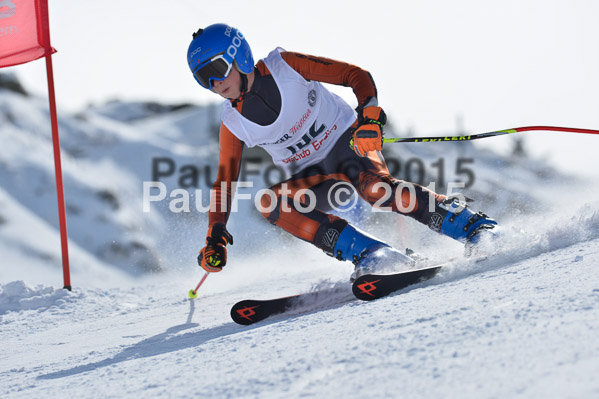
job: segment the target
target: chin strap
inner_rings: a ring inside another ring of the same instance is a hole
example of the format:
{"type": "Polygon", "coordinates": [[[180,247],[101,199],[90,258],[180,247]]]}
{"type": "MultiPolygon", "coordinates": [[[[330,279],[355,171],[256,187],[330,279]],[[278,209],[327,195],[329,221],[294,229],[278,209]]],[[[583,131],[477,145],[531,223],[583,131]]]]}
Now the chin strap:
{"type": "Polygon", "coordinates": [[[233,100],[232,101],[232,105],[233,107],[237,107],[238,103],[242,101],[245,97],[247,93],[248,85],[248,79],[246,74],[240,73],[241,79],[240,91],[240,95],[237,99],[233,100]]]}

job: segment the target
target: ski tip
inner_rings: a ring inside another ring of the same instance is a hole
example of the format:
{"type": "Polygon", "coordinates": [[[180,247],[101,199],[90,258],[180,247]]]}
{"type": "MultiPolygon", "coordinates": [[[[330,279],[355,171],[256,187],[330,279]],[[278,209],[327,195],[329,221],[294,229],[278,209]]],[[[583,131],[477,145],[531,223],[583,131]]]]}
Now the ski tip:
{"type": "Polygon", "coordinates": [[[235,304],[231,309],[230,315],[234,322],[238,324],[245,325],[250,325],[259,321],[266,317],[259,312],[256,312],[256,309],[261,307],[255,303],[257,301],[245,300],[235,304]]]}
{"type": "Polygon", "coordinates": [[[370,275],[364,275],[357,278],[354,282],[352,286],[352,291],[355,297],[361,300],[368,301],[376,299],[380,297],[375,291],[377,291],[377,283],[379,283],[380,279],[377,279],[376,276],[370,275]]]}

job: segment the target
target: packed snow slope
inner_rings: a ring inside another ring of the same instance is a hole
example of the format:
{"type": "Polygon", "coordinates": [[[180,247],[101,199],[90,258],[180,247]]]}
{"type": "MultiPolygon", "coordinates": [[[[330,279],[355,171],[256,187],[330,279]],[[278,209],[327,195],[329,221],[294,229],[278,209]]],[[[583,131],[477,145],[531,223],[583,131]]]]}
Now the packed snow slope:
{"type": "MultiPolygon", "coordinates": [[[[477,200],[471,206],[496,218],[502,228],[499,243],[483,242],[480,250],[493,255],[478,263],[462,258],[463,246],[405,217],[372,211],[361,202],[353,209],[338,212],[356,225],[402,249],[409,247],[432,261],[459,258],[434,279],[372,303],[354,300],[347,280],[354,266],[329,258],[309,244],[293,238],[263,220],[250,201],[242,202],[227,224],[236,241],[229,249],[229,261],[223,272],[209,276],[195,301],[186,296],[203,275],[194,260],[205,239],[207,213],[185,209],[170,196],[151,203],[149,212],[143,212],[143,183],[154,179],[165,185],[169,195],[179,189],[206,203],[209,187],[216,174],[218,107],[113,102],[71,114],[59,113],[73,291],[63,291],[50,128],[46,101],[0,86],[0,397],[19,398],[72,396],[85,398],[162,397],[240,398],[339,397],[593,398],[599,396],[599,206],[596,180],[560,173],[559,168],[518,149],[510,157],[466,143],[438,143],[385,146],[385,155],[395,176],[427,185],[435,181],[437,191],[446,193],[448,182],[466,182],[464,194],[477,200]],[[232,323],[229,308],[239,300],[284,296],[320,289],[319,300],[246,328],[232,323]]],[[[260,151],[247,151],[243,176],[255,186],[239,193],[253,195],[278,177],[260,151]]],[[[390,125],[387,134],[399,136],[390,125]]],[[[534,146],[534,136],[525,142],[534,146]]]]}
{"type": "Polygon", "coordinates": [[[243,269],[223,271],[222,275],[211,275],[197,300],[184,298],[191,281],[179,277],[126,289],[75,289],[72,293],[49,287],[30,287],[19,281],[2,285],[0,296],[2,359],[0,370],[0,396],[14,398],[73,396],[97,398],[148,397],[256,398],[316,397],[321,398],[405,397],[410,398],[452,397],[469,398],[591,398],[599,396],[599,342],[596,335],[599,330],[599,214],[549,227],[525,248],[519,244],[525,235],[507,243],[501,252],[482,263],[460,261],[432,280],[375,302],[353,300],[344,273],[327,272],[333,282],[319,282],[319,289],[346,284],[347,293],[323,298],[319,303],[245,327],[234,324],[228,317],[230,306],[240,299],[283,295],[306,289],[323,275],[324,262],[311,259],[297,267],[270,265],[257,274],[250,271],[260,260],[248,260],[243,269]]]}

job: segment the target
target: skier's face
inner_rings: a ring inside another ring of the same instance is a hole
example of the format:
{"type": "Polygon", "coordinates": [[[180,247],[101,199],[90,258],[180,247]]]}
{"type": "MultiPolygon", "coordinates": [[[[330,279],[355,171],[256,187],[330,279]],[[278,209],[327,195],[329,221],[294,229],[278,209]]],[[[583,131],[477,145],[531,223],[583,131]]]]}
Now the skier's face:
{"type": "Polygon", "coordinates": [[[212,90],[219,95],[224,98],[229,99],[238,99],[241,95],[240,89],[241,87],[241,77],[239,72],[233,67],[228,75],[225,79],[221,81],[217,81],[213,82],[213,86],[212,90]]]}

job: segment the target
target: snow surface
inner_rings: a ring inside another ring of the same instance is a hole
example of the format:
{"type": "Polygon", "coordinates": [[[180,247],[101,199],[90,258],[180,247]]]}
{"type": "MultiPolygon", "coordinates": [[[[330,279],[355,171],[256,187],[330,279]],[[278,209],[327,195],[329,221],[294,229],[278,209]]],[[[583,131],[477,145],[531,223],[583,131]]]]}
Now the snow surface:
{"type": "MultiPolygon", "coordinates": [[[[336,397],[599,398],[599,207],[596,182],[568,176],[537,159],[503,156],[470,143],[386,146],[386,156],[403,162],[398,176],[405,178],[405,163],[416,156],[425,162],[427,182],[435,179],[431,164],[444,157],[447,182],[457,177],[454,166],[458,158],[475,158],[476,183],[465,194],[478,200],[473,205],[500,220],[501,246],[483,241],[482,249],[496,254],[478,263],[461,258],[462,246],[404,217],[370,212],[362,205],[343,217],[400,248],[410,247],[433,261],[460,258],[434,279],[369,304],[354,300],[347,280],[353,265],[329,258],[308,244],[291,238],[267,223],[246,202],[228,223],[235,238],[225,271],[208,277],[196,300],[188,300],[187,293],[203,275],[194,262],[205,232],[206,214],[195,212],[170,213],[168,202],[153,203],[150,213],[142,213],[142,182],[150,180],[152,157],[170,157],[180,166],[193,164],[201,169],[217,160],[215,127],[218,107],[180,107],[114,102],[60,118],[69,231],[73,292],[63,291],[47,104],[38,99],[0,89],[0,395],[9,398],[73,396],[86,398],[159,397],[249,398],[336,397]],[[317,301],[249,327],[237,326],[229,317],[230,307],[239,300],[269,298],[312,291],[323,290],[317,301]]],[[[162,179],[170,190],[178,187],[179,174],[162,179]]],[[[254,176],[252,193],[265,186],[261,176],[254,176]]]]}
{"type": "MultiPolygon", "coordinates": [[[[191,281],[177,277],[126,289],[103,290],[78,288],[71,292],[44,286],[30,287],[20,281],[1,285],[0,298],[2,356],[0,396],[13,398],[54,397],[67,393],[76,397],[134,397],[286,398],[291,397],[462,397],[469,398],[514,397],[591,398],[599,396],[599,343],[596,336],[599,329],[599,214],[590,219],[570,222],[567,229],[549,229],[548,236],[525,251],[512,253],[509,248],[486,263],[470,264],[463,260],[434,279],[387,298],[372,302],[352,301],[347,282],[347,292],[287,315],[276,316],[248,328],[234,324],[227,315],[232,304],[243,298],[285,294],[292,288],[304,290],[323,270],[312,262],[300,274],[290,268],[287,274],[271,266],[258,278],[247,280],[228,272],[210,277],[197,300],[186,299],[184,294],[191,281]],[[569,230],[587,239],[572,245],[569,230]]],[[[255,267],[258,261],[248,261],[247,267],[255,267]]],[[[320,282],[321,289],[333,283],[320,282]]]]}

